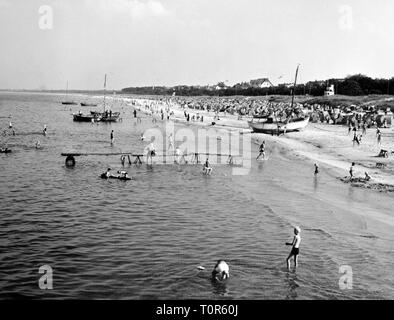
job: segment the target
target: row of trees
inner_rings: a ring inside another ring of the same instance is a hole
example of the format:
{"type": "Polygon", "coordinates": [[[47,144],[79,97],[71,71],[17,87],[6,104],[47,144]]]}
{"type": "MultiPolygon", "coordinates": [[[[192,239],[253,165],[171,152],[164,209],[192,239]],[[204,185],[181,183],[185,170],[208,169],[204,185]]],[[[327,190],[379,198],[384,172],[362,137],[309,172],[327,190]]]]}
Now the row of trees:
{"type": "MultiPolygon", "coordinates": [[[[305,84],[300,84],[295,87],[295,95],[301,95],[322,96],[328,84],[334,86],[336,94],[354,96],[358,96],[374,94],[394,94],[394,77],[390,79],[374,79],[363,75],[359,74],[350,76],[344,79],[330,79],[326,81],[312,81],[305,84]]],[[[173,94],[181,96],[197,96],[201,95],[214,96],[232,96],[236,95],[249,96],[274,95],[292,95],[293,86],[279,85],[268,88],[257,88],[251,87],[242,89],[238,87],[227,87],[216,91],[206,87],[194,86],[188,86],[166,87],[162,86],[154,87],[131,87],[122,89],[122,93],[149,95],[171,95],[173,94]]]]}

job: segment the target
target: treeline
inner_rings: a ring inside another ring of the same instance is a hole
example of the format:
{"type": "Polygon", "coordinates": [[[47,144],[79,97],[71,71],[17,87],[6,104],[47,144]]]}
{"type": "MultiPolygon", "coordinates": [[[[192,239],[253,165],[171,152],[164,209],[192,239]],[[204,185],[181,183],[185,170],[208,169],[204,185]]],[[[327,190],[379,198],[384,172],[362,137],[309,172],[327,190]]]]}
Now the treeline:
{"type": "MultiPolygon", "coordinates": [[[[334,85],[335,94],[354,96],[359,96],[375,94],[394,94],[394,76],[390,79],[374,79],[364,75],[359,74],[350,76],[344,79],[329,79],[325,81],[312,81],[305,84],[297,84],[294,90],[296,95],[323,96],[327,85],[334,85]]],[[[150,87],[131,87],[122,89],[122,93],[130,94],[149,95],[164,95],[191,96],[199,96],[203,95],[210,96],[236,96],[234,95],[249,96],[278,95],[292,95],[293,86],[279,85],[268,88],[260,88],[250,87],[246,88],[232,87],[227,87],[219,90],[207,87],[193,86],[186,86],[166,87],[162,86],[150,87]]]]}

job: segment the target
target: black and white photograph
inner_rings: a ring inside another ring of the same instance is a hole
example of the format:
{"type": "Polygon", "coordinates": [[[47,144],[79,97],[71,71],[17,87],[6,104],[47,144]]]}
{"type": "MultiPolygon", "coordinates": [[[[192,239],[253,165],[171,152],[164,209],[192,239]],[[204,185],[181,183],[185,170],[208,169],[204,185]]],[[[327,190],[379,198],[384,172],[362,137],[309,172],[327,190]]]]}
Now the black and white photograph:
{"type": "Polygon", "coordinates": [[[394,296],[394,41],[394,1],[390,0],[278,0],[0,0],[0,300],[104,300],[155,301],[148,313],[161,319],[219,317],[226,315],[236,319],[243,311],[241,301],[312,300],[392,300],[394,296]],[[185,301],[206,301],[195,308],[185,301]]]}

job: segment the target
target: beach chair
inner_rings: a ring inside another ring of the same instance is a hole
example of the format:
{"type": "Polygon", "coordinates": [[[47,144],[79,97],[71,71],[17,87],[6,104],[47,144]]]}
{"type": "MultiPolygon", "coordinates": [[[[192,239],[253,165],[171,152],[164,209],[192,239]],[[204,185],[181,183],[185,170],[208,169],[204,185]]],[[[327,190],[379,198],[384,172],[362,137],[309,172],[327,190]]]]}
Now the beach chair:
{"type": "Polygon", "coordinates": [[[382,163],[376,163],[376,167],[379,168],[383,169],[384,168],[386,167],[386,164],[382,163]]]}
{"type": "Polygon", "coordinates": [[[383,149],[381,149],[379,154],[378,157],[388,158],[388,151],[383,149]]]}

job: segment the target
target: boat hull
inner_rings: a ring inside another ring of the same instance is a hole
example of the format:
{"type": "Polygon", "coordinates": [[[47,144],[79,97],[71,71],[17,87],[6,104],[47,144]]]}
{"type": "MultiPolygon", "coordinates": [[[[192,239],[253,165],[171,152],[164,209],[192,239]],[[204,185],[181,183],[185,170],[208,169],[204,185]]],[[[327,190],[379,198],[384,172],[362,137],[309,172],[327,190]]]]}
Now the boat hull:
{"type": "Polygon", "coordinates": [[[73,117],[73,121],[80,122],[92,122],[92,118],[95,121],[100,121],[100,118],[94,115],[88,115],[74,114],[73,117]]]}
{"type": "Polygon", "coordinates": [[[91,115],[92,115],[100,116],[100,121],[103,122],[115,122],[119,121],[120,117],[120,112],[114,112],[110,113],[104,112],[91,111],[91,115]]]}
{"type": "Polygon", "coordinates": [[[309,117],[305,117],[307,118],[296,121],[285,123],[281,122],[277,123],[273,122],[269,123],[268,122],[263,120],[255,121],[248,121],[248,123],[253,132],[264,133],[280,133],[298,131],[302,130],[306,127],[309,122],[309,117]]]}
{"type": "Polygon", "coordinates": [[[96,104],[82,103],[79,104],[82,106],[86,106],[95,107],[98,105],[96,104]]]}
{"type": "Polygon", "coordinates": [[[77,105],[77,103],[75,102],[69,101],[65,101],[67,102],[62,102],[62,105],[77,105]]]}

